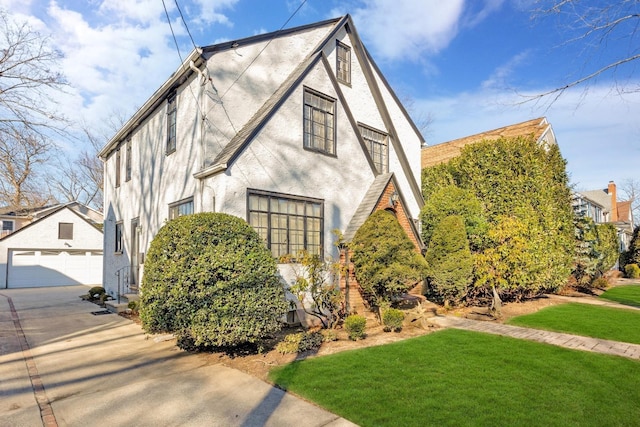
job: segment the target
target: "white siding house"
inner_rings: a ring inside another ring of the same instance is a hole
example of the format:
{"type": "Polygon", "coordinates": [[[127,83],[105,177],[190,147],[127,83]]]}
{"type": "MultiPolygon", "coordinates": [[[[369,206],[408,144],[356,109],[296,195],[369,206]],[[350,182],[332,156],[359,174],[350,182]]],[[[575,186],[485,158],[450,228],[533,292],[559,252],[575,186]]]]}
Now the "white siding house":
{"type": "MultiPolygon", "coordinates": [[[[104,198],[104,286],[112,296],[137,290],[144,264],[144,255],[153,237],[166,221],[178,215],[199,212],[223,212],[246,219],[261,234],[276,257],[303,248],[337,259],[334,230],[354,230],[391,190],[396,196],[389,204],[416,245],[420,245],[416,223],[423,202],[420,190],[420,150],[424,140],[361,42],[349,15],[340,18],[214,45],[194,50],[183,64],[125,124],[99,154],[105,163],[104,198]]],[[[283,264],[280,271],[286,276],[290,269],[283,264]]]]}

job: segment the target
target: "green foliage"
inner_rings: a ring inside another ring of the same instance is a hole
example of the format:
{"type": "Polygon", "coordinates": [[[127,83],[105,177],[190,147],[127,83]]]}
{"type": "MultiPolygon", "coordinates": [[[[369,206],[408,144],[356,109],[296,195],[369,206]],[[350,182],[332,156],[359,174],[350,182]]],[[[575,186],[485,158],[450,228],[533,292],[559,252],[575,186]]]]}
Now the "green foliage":
{"type": "Polygon", "coordinates": [[[252,343],[280,329],[281,325],[280,319],[287,309],[283,287],[277,275],[277,267],[272,255],[254,229],[241,219],[221,213],[201,213],[180,217],[165,224],[152,241],[146,258],[140,305],[140,316],[144,330],[151,333],[172,332],[178,336],[178,345],[184,348],[211,346],[235,346],[246,342],[252,343]]]}
{"type": "Polygon", "coordinates": [[[297,264],[302,265],[303,271],[297,273],[295,283],[290,287],[289,291],[295,296],[306,313],[320,320],[324,328],[332,328],[340,318],[340,309],[342,306],[342,295],[338,287],[330,280],[337,267],[336,265],[330,265],[322,260],[315,254],[311,254],[306,251],[301,251],[298,255],[296,259],[297,264]],[[307,298],[311,300],[310,304],[304,303],[307,298]]]}
{"type": "Polygon", "coordinates": [[[417,252],[415,247],[392,213],[385,211],[377,211],[372,214],[357,231],[350,245],[352,251],[356,277],[366,296],[372,306],[377,307],[381,304],[390,302],[395,298],[405,293],[423,278],[426,266],[424,258],[417,252]]]}
{"type": "Polygon", "coordinates": [[[444,301],[446,305],[460,302],[466,293],[466,288],[470,283],[473,271],[473,257],[469,248],[469,244],[462,217],[458,215],[449,215],[439,222],[434,232],[425,256],[428,266],[427,271],[426,294],[440,301],[444,301]]]}
{"type": "Polygon", "coordinates": [[[335,329],[322,329],[321,332],[323,336],[323,342],[328,342],[337,341],[338,337],[337,333],[335,329]]]}
{"type": "Polygon", "coordinates": [[[420,217],[422,225],[422,238],[424,243],[428,245],[431,239],[435,229],[442,220],[451,215],[459,215],[463,218],[465,230],[471,245],[476,250],[481,250],[483,239],[487,231],[487,223],[482,213],[482,204],[471,190],[459,188],[455,185],[451,184],[439,188],[432,193],[430,198],[426,202],[420,213],[420,217]]]}
{"type": "Polygon", "coordinates": [[[599,261],[597,267],[599,274],[601,275],[615,266],[620,254],[619,251],[619,242],[616,227],[612,224],[597,224],[596,229],[598,240],[595,247],[596,252],[599,254],[599,261]]]}
{"type": "Polygon", "coordinates": [[[100,297],[106,293],[105,289],[103,287],[99,286],[95,286],[89,289],[88,293],[89,299],[94,300],[100,299],[100,297]]]}
{"type": "Polygon", "coordinates": [[[634,230],[632,238],[629,245],[628,250],[624,254],[622,258],[622,268],[628,264],[640,264],[640,226],[637,226],[634,230]]]}
{"type": "Polygon", "coordinates": [[[427,203],[430,199],[432,194],[441,188],[451,185],[455,185],[455,180],[453,174],[455,169],[452,167],[451,163],[444,163],[431,167],[422,169],[421,177],[422,183],[422,189],[423,197],[427,203]]]}
{"type": "Polygon", "coordinates": [[[366,335],[365,333],[366,325],[366,318],[361,315],[354,314],[346,317],[344,321],[344,327],[348,334],[349,339],[353,340],[364,339],[366,335]]]}
{"type": "Polygon", "coordinates": [[[625,267],[625,276],[628,278],[635,279],[640,278],[640,267],[636,264],[627,264],[625,267]]]}
{"type": "Polygon", "coordinates": [[[610,285],[609,281],[604,277],[601,277],[594,279],[591,285],[592,288],[599,289],[603,290],[609,287],[610,285]]]}
{"type": "Polygon", "coordinates": [[[130,309],[132,313],[137,314],[139,311],[139,305],[140,307],[139,301],[129,301],[127,305],[128,309],[130,309]]]}
{"type": "Polygon", "coordinates": [[[382,319],[385,331],[388,332],[392,331],[396,332],[400,332],[403,328],[404,314],[400,309],[389,308],[383,312],[382,319]]]}
{"type": "Polygon", "coordinates": [[[284,339],[276,345],[276,350],[282,354],[289,354],[302,352],[319,348],[324,340],[324,337],[322,333],[318,331],[314,331],[310,332],[303,332],[286,335],[284,339]]]}

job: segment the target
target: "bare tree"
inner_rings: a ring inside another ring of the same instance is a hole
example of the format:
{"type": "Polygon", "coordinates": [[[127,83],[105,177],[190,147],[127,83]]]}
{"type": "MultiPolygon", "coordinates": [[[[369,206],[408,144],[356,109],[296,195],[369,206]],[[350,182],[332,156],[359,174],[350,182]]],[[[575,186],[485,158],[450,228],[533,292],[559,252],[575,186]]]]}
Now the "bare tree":
{"type": "Polygon", "coordinates": [[[13,209],[36,207],[42,206],[52,200],[46,185],[41,180],[40,168],[49,160],[52,144],[42,136],[36,133],[24,133],[16,132],[12,135],[6,133],[0,133],[0,203],[13,209]]]}
{"type": "Polygon", "coordinates": [[[620,93],[640,91],[640,85],[632,79],[640,56],[640,45],[637,33],[640,23],[640,2],[636,0],[616,0],[594,1],[566,0],[537,0],[538,7],[534,13],[534,17],[557,18],[561,27],[567,32],[565,44],[572,46],[576,52],[582,52],[587,58],[583,71],[580,75],[546,92],[529,97],[529,100],[538,100],[548,97],[554,102],[567,90],[576,86],[586,85],[604,75],[612,75],[615,80],[611,87],[620,93]],[[597,58],[603,58],[602,62],[594,60],[597,58]],[[617,56],[609,56],[612,52],[617,56]]]}
{"type": "Polygon", "coordinates": [[[631,201],[631,205],[632,213],[634,221],[634,226],[640,225],[640,179],[629,178],[622,182],[620,188],[622,192],[626,199],[631,201]]]}

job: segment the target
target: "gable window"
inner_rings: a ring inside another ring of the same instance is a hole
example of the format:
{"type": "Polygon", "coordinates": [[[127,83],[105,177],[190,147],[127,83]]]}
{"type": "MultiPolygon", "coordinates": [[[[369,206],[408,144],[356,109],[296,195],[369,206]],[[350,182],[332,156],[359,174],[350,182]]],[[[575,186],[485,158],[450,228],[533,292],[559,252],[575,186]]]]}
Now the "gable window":
{"type": "Polygon", "coordinates": [[[388,173],[388,135],[365,125],[359,124],[359,130],[363,138],[378,173],[388,173]]]}
{"type": "Polygon", "coordinates": [[[173,93],[167,100],[168,104],[167,111],[167,130],[166,153],[168,154],[173,153],[176,149],[176,136],[177,114],[176,96],[173,93]]]}
{"type": "Polygon", "coordinates": [[[335,134],[335,100],[306,88],[304,91],[304,147],[308,149],[316,150],[327,154],[336,155],[335,134]]]}
{"type": "Polygon", "coordinates": [[[351,52],[350,47],[344,44],[337,40],[336,51],[336,76],[339,81],[346,84],[351,84],[351,52]]]}
{"type": "Polygon", "coordinates": [[[130,181],[131,179],[132,162],[131,155],[131,140],[129,139],[126,144],[125,163],[125,181],[130,181]]]}
{"type": "Polygon", "coordinates": [[[122,253],[123,251],[123,223],[121,220],[120,222],[116,222],[115,227],[115,245],[114,252],[117,253],[122,253]]]}
{"type": "Polygon", "coordinates": [[[2,237],[11,233],[14,231],[14,221],[10,220],[2,220],[2,228],[1,232],[0,237],[2,237]]]}
{"type": "Polygon", "coordinates": [[[266,242],[274,257],[278,258],[287,255],[296,256],[300,251],[305,250],[310,253],[322,256],[323,204],[323,200],[290,196],[255,190],[248,190],[248,216],[250,224],[266,242]]]}
{"type": "Polygon", "coordinates": [[[58,235],[58,239],[64,239],[69,240],[73,239],[73,223],[59,223],[58,226],[59,226],[58,235]]]}
{"type": "Polygon", "coordinates": [[[119,187],[120,186],[121,172],[121,158],[120,147],[118,147],[115,154],[115,187],[119,187]]]}
{"type": "Polygon", "coordinates": [[[186,199],[173,203],[169,205],[169,220],[175,219],[180,216],[192,214],[194,213],[194,206],[193,197],[189,197],[191,198],[186,199]]]}

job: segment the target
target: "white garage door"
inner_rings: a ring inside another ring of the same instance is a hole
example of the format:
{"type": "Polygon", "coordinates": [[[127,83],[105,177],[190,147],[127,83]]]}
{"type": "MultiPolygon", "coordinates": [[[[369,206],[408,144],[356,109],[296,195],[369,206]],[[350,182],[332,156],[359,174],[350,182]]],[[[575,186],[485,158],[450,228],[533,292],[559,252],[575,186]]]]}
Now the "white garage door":
{"type": "Polygon", "coordinates": [[[97,285],[102,284],[102,251],[68,250],[11,250],[9,255],[8,275],[7,279],[9,288],[56,286],[61,286],[82,284],[87,285],[97,285]]]}

